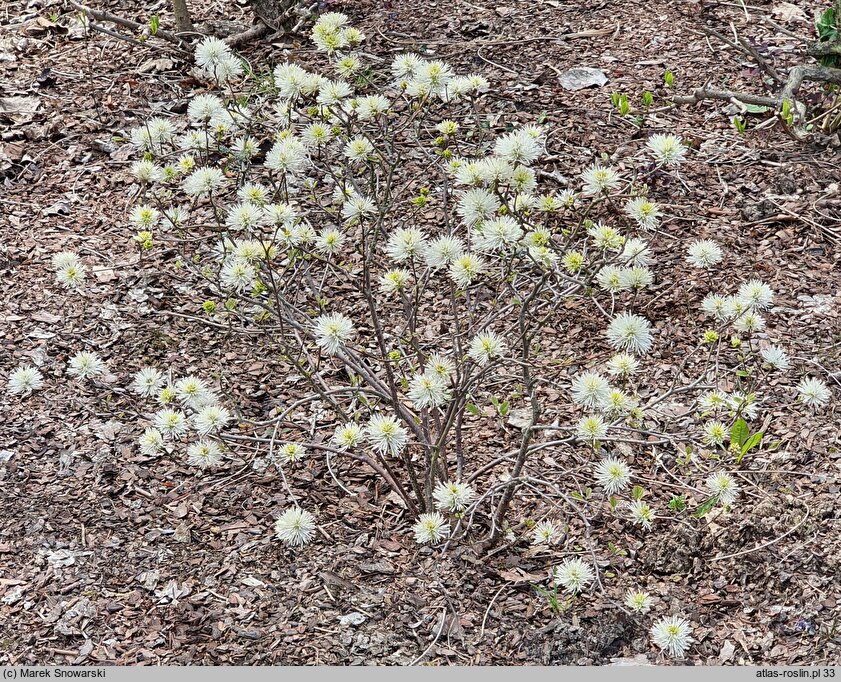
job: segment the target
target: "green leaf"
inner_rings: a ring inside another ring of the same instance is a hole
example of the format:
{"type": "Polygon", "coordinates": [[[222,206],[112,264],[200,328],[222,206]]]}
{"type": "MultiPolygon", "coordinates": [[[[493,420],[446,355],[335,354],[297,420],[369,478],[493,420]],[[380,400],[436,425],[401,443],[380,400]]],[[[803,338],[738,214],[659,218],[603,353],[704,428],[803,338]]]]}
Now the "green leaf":
{"type": "Polygon", "coordinates": [[[752,449],[758,445],[761,441],[763,436],[762,432],[757,432],[750,437],[742,446],[740,453],[736,459],[736,464],[740,463],[743,457],[752,449]]]}
{"type": "Polygon", "coordinates": [[[744,109],[747,113],[754,114],[759,114],[766,113],[770,111],[770,107],[766,106],[746,103],[740,101],[739,103],[744,109]]]}
{"type": "Polygon", "coordinates": [[[694,514],[695,518],[699,519],[706,515],[714,506],[718,500],[718,496],[714,496],[702,504],[695,510],[694,514]]]}
{"type": "Polygon", "coordinates": [[[477,416],[481,413],[479,409],[474,403],[470,402],[465,405],[465,410],[474,416],[477,416]]]}
{"type": "Polygon", "coordinates": [[[739,418],[731,428],[730,437],[731,446],[734,442],[741,448],[750,436],[749,428],[744,419],[739,418]]]}

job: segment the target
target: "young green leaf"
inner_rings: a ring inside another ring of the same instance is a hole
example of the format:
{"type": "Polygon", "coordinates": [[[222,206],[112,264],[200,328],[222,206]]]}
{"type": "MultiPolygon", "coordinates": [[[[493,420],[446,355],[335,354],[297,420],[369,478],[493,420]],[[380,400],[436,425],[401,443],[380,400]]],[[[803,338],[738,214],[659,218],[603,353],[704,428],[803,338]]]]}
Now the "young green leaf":
{"type": "Polygon", "coordinates": [[[735,443],[737,445],[741,448],[750,436],[749,428],[744,419],[740,418],[734,423],[731,429],[730,438],[731,445],[735,443]]]}
{"type": "Polygon", "coordinates": [[[718,496],[714,496],[702,504],[695,510],[694,514],[695,518],[699,519],[706,515],[710,510],[714,507],[718,500],[718,496]]]}

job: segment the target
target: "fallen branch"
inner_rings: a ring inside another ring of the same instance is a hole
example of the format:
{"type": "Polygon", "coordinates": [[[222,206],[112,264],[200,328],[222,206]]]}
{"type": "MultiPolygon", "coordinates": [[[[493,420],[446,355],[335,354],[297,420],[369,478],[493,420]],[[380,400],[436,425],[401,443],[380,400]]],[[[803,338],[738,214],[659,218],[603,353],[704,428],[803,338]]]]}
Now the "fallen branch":
{"type": "MultiPolygon", "coordinates": [[[[227,37],[223,40],[229,47],[234,48],[255,39],[260,38],[273,32],[274,29],[261,21],[245,30],[227,37]]],[[[283,33],[282,29],[274,32],[278,33],[283,33]]]]}
{"type": "MultiPolygon", "coordinates": [[[[119,25],[136,31],[148,28],[146,25],[99,10],[95,10],[83,5],[77,3],[73,0],[68,0],[68,4],[84,14],[89,20],[103,21],[119,25]]],[[[154,35],[183,49],[185,43],[178,36],[167,31],[159,29],[154,35]]]]}
{"type": "Polygon", "coordinates": [[[790,71],[786,82],[779,95],[773,96],[756,95],[751,93],[724,90],[703,86],[695,89],[690,95],[673,97],[673,101],[677,104],[694,104],[704,100],[722,100],[748,104],[780,108],[784,101],[794,102],[799,89],[804,81],[813,81],[831,83],[841,85],[841,69],[818,66],[808,66],[804,65],[793,67],[790,71]]]}

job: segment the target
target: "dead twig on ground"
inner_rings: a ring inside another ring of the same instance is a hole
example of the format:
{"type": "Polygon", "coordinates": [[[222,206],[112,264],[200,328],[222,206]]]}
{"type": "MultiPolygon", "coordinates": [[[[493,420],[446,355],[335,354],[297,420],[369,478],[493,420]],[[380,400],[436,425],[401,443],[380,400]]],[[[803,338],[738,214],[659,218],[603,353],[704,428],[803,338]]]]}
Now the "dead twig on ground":
{"type": "MultiPolygon", "coordinates": [[[[102,21],[122,26],[136,31],[145,29],[146,25],[100,10],[95,10],[84,5],[77,3],[73,0],[68,0],[68,4],[85,15],[89,20],[102,21]]],[[[182,51],[184,51],[185,44],[183,40],[176,35],[164,30],[158,29],[154,35],[176,46],[182,51]]]]}

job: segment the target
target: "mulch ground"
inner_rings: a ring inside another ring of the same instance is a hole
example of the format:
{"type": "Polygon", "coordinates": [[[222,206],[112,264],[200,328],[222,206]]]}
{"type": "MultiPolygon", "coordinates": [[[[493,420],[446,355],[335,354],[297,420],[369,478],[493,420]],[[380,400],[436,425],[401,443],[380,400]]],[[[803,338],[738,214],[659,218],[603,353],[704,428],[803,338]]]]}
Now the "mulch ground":
{"type": "MultiPolygon", "coordinates": [[[[167,311],[196,312],[186,292],[170,286],[176,253],[157,252],[142,262],[130,245],[129,148],[114,135],[124,134],[150,111],[182,112],[195,83],[183,58],[159,40],[134,44],[82,30],[72,13],[56,3],[10,1],[0,19],[0,97],[15,98],[16,112],[0,113],[0,268],[6,293],[0,306],[0,378],[25,361],[41,364],[49,387],[24,401],[0,397],[0,662],[7,664],[375,664],[602,664],[621,657],[664,664],[647,639],[651,618],[630,618],[596,590],[557,616],[532,586],[542,584],[558,554],[512,545],[483,558],[469,542],[441,551],[417,547],[408,531],[411,522],[366,469],[344,465],[336,472],[352,497],[338,489],[324,463],[311,459],[291,476],[293,491],[318,507],[321,537],[302,551],[285,551],[272,537],[273,516],[289,502],[274,469],[251,465],[267,453],[244,447],[221,470],[198,477],[179,457],[146,458],[137,451],[136,405],[121,388],[132,371],[151,362],[220,381],[227,395],[253,420],[268,420],[302,390],[282,364],[244,339],[205,330],[167,311]],[[77,250],[99,264],[82,293],[67,295],[55,285],[49,256],[62,249],[77,250]],[[92,388],[81,388],[64,375],[66,359],[82,347],[98,350],[114,374],[92,388]]],[[[663,71],[675,72],[674,92],[687,92],[706,82],[756,92],[763,75],[750,60],[711,43],[694,29],[704,22],[748,36],[782,69],[793,62],[795,41],[758,23],[771,5],[619,1],[437,2],[391,0],[340,6],[368,36],[365,49],[382,58],[409,47],[487,76],[495,86],[484,105],[495,128],[541,119],[551,130],[548,171],[571,177],[602,152],[621,168],[652,131],[672,131],[692,141],[693,152],[680,183],[653,188],[668,214],[662,243],[654,242],[658,279],[647,315],[658,322],[679,306],[697,305],[708,289],[687,281],[678,244],[694,237],[715,238],[729,254],[718,279],[724,288],[755,275],[770,282],[777,294],[772,327],[791,353],[837,371],[841,360],[841,300],[838,263],[841,198],[836,148],[794,140],[777,126],[737,134],[722,102],[655,112],[641,133],[610,110],[610,92],[625,92],[636,102],[646,89],[664,101],[663,71]],[[573,93],[560,88],[557,73],[574,66],[600,67],[609,77],[607,86],[573,93]],[[556,37],[602,29],[600,36],[556,37]]],[[[658,614],[679,613],[692,620],[696,642],[682,663],[835,664],[841,662],[839,509],[841,413],[833,406],[817,419],[799,410],[772,410],[766,441],[778,444],[756,455],[742,483],[748,494],[731,516],[659,526],[645,535],[605,512],[594,515],[589,532],[614,599],[630,586],[650,590],[658,614]]],[[[251,63],[314,59],[302,37],[291,36],[243,48],[251,63]]],[[[671,381],[684,339],[696,337],[703,324],[662,331],[655,375],[671,381]]],[[[196,20],[212,26],[249,23],[248,12],[220,1],[194,5],[196,20]]],[[[488,415],[475,420],[473,439],[506,447],[513,438],[488,415]]],[[[141,2],[116,0],[99,7],[145,23],[141,2]]],[[[559,394],[549,395],[546,420],[568,423],[572,413],[559,394]]],[[[571,452],[548,452],[542,471],[561,470],[571,452]]],[[[667,482],[662,470],[640,455],[635,465],[655,481],[667,482]]],[[[812,25],[794,15],[787,18],[788,29],[808,37],[812,25]]],[[[541,502],[524,491],[515,509],[535,510],[541,502]]],[[[567,336],[591,333],[584,314],[567,336]]],[[[798,1],[809,18],[821,4],[798,1]]]]}

